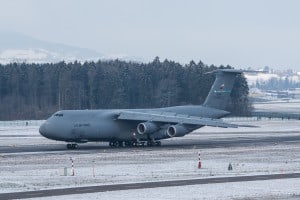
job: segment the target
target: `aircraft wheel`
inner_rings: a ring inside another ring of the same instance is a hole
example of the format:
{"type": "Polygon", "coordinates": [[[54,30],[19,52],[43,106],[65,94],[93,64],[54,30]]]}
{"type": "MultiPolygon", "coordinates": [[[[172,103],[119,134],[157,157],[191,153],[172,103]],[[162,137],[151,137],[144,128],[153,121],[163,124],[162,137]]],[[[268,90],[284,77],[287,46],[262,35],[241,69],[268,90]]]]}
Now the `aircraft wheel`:
{"type": "Polygon", "coordinates": [[[139,147],[144,147],[145,146],[145,142],[138,142],[137,145],[139,147]]]}
{"type": "Polygon", "coordinates": [[[109,142],[109,146],[112,147],[114,146],[114,142],[110,141],[109,142]]]}
{"type": "Polygon", "coordinates": [[[133,142],[131,141],[125,141],[124,145],[126,146],[124,147],[132,147],[133,146],[133,142]]]}
{"type": "Polygon", "coordinates": [[[77,149],[78,147],[78,145],[76,144],[67,144],[67,149],[77,149]]]}
{"type": "Polygon", "coordinates": [[[147,146],[149,147],[153,146],[153,141],[147,141],[147,146]]]}
{"type": "Polygon", "coordinates": [[[135,146],[133,141],[129,141],[129,147],[134,147],[135,146]]]}
{"type": "Polygon", "coordinates": [[[120,145],[121,145],[119,141],[115,141],[114,143],[114,147],[120,147],[120,145]]]}
{"type": "Polygon", "coordinates": [[[161,141],[156,141],[155,144],[157,146],[161,146],[161,141]]]}
{"type": "Polygon", "coordinates": [[[120,143],[120,147],[126,147],[125,141],[121,141],[120,143]]]}

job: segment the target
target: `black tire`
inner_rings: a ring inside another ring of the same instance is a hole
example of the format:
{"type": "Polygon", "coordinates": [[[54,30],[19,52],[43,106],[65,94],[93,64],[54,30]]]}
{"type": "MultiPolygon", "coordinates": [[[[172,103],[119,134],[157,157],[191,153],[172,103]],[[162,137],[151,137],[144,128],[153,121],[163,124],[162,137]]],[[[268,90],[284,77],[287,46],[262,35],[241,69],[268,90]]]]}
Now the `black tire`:
{"type": "Polygon", "coordinates": [[[161,141],[156,141],[155,144],[157,146],[161,146],[161,141]]]}
{"type": "Polygon", "coordinates": [[[123,141],[118,142],[120,143],[120,147],[125,147],[125,142],[123,141]]]}
{"type": "Polygon", "coordinates": [[[131,141],[125,141],[124,143],[125,147],[132,147],[133,146],[133,142],[131,141]]]}
{"type": "Polygon", "coordinates": [[[153,146],[153,142],[151,141],[147,141],[147,146],[149,147],[153,146]]]}
{"type": "Polygon", "coordinates": [[[134,142],[132,141],[129,141],[128,143],[129,145],[127,146],[132,147],[134,146],[134,142]]]}
{"type": "Polygon", "coordinates": [[[67,144],[67,149],[77,149],[78,147],[78,145],[76,144],[67,144]]]}
{"type": "Polygon", "coordinates": [[[115,141],[114,143],[114,147],[120,147],[120,142],[119,141],[115,141]]]}

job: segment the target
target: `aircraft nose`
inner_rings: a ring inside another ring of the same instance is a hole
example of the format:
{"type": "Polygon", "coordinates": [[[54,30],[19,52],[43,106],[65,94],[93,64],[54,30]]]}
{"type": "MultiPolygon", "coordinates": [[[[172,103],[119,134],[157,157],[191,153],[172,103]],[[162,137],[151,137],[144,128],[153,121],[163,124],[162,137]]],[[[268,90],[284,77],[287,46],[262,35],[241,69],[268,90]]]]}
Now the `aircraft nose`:
{"type": "Polygon", "coordinates": [[[45,122],[40,126],[39,131],[39,132],[42,136],[47,137],[47,130],[46,125],[47,127],[46,122],[45,122]]]}

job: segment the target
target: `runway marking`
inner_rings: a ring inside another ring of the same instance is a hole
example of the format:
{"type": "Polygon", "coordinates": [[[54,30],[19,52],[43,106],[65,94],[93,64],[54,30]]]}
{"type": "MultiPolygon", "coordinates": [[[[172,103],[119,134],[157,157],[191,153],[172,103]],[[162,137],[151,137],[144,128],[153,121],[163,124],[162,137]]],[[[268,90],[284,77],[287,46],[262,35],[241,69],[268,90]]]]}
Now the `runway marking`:
{"type": "Polygon", "coordinates": [[[124,190],[141,189],[151,188],[168,187],[180,186],[193,185],[207,184],[222,183],[236,182],[257,181],[270,180],[279,179],[300,178],[300,173],[293,173],[289,174],[276,174],[262,175],[246,176],[224,177],[205,178],[199,179],[175,180],[152,182],[131,183],[125,184],[105,185],[68,188],[54,189],[35,191],[20,192],[8,193],[4,193],[0,194],[0,200],[22,199],[29,198],[29,197],[34,198],[52,196],[56,196],[76,194],[93,193],[124,190]]]}

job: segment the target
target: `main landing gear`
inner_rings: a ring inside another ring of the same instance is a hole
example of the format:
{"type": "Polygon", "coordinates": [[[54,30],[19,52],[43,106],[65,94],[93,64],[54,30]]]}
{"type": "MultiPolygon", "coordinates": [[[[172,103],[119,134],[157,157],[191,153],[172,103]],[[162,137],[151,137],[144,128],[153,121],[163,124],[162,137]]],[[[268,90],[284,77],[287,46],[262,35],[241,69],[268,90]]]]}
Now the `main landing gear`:
{"type": "Polygon", "coordinates": [[[70,143],[72,144],[67,144],[67,149],[77,149],[78,147],[79,146],[75,143],[70,143]]]}
{"type": "Polygon", "coordinates": [[[110,141],[109,144],[110,147],[131,147],[136,146],[136,143],[132,141],[110,141]]]}
{"type": "Polygon", "coordinates": [[[161,146],[161,142],[159,141],[154,141],[150,140],[148,141],[147,142],[147,146],[151,147],[152,146],[161,146]]]}
{"type": "Polygon", "coordinates": [[[110,147],[142,147],[146,146],[150,147],[155,146],[161,146],[161,142],[159,141],[155,141],[150,140],[146,141],[110,141],[109,144],[110,147]]]}

